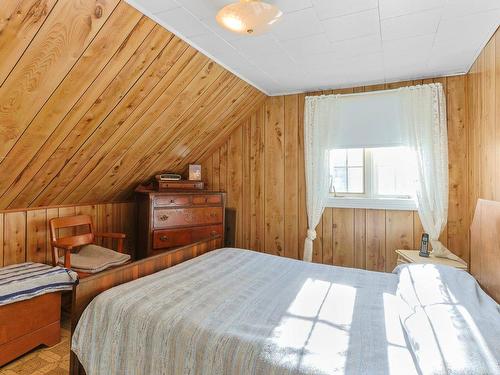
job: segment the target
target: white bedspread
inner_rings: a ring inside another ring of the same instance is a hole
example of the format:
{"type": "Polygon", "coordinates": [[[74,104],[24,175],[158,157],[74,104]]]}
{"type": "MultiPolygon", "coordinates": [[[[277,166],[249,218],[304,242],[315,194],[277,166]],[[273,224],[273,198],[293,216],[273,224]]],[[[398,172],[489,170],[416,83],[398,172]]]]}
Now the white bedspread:
{"type": "Polygon", "coordinates": [[[429,265],[398,266],[395,271],[399,276],[398,295],[401,299],[404,307],[401,311],[401,319],[417,361],[418,366],[423,374],[484,375],[500,374],[500,306],[482,291],[475,279],[466,272],[451,267],[427,264],[429,265]]]}
{"type": "Polygon", "coordinates": [[[98,296],[86,309],[75,331],[71,346],[89,375],[106,374],[297,374],[415,374],[414,362],[407,346],[399,318],[396,291],[398,278],[395,274],[380,273],[307,263],[244,250],[220,249],[174,267],[111,289],[98,296]]]}

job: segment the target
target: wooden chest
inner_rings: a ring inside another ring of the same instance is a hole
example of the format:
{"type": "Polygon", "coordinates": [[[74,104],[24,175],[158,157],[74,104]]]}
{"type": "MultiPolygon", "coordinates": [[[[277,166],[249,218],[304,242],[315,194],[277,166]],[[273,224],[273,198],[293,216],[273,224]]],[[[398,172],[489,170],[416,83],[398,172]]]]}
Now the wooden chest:
{"type": "Polygon", "coordinates": [[[138,207],[137,238],[136,250],[137,258],[141,259],[177,247],[186,245],[218,235],[224,236],[224,209],[225,197],[224,193],[204,191],[172,192],[141,191],[136,193],[136,199],[138,207]]]}

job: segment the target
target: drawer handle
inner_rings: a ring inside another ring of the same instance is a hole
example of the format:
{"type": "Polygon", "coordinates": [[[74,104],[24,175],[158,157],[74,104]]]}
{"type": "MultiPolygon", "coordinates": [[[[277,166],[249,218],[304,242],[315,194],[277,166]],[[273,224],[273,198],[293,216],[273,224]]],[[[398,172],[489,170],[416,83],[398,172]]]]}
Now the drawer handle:
{"type": "Polygon", "coordinates": [[[209,234],[211,234],[211,236],[216,236],[218,234],[217,231],[213,230],[215,231],[213,231],[209,234]]]}
{"type": "Polygon", "coordinates": [[[168,237],[166,235],[162,235],[161,237],[160,235],[160,240],[163,241],[168,241],[168,237]]]}
{"type": "Polygon", "coordinates": [[[167,215],[162,215],[161,217],[160,215],[160,220],[164,221],[168,220],[169,216],[167,215]]]}
{"type": "Polygon", "coordinates": [[[171,204],[175,203],[175,201],[176,200],[172,199],[170,201],[171,204]]]}
{"type": "Polygon", "coordinates": [[[208,201],[208,197],[205,198],[205,203],[209,202],[208,201]]]}
{"type": "Polygon", "coordinates": [[[210,217],[214,218],[215,217],[218,215],[214,212],[211,212],[210,215],[210,217]]]}

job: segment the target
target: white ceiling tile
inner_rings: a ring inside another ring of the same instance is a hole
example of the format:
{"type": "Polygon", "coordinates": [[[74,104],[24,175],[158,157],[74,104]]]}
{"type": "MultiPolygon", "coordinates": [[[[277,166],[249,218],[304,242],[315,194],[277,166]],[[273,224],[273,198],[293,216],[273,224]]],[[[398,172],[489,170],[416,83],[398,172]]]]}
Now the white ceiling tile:
{"type": "MultiPolygon", "coordinates": [[[[447,0],[379,0],[380,14],[381,19],[391,18],[418,12],[442,7],[446,4],[447,0]]],[[[466,0],[469,1],[477,1],[475,0],[466,0]]]]}
{"type": "MultiPolygon", "coordinates": [[[[435,44],[440,48],[448,48],[459,49],[473,44],[477,40],[487,41],[498,26],[500,18],[500,9],[496,9],[488,12],[477,13],[462,17],[458,17],[442,20],[437,31],[435,44]],[[455,42],[460,40],[460,44],[455,42]]],[[[478,47],[482,45],[478,44],[478,47]]]]}
{"type": "Polygon", "coordinates": [[[249,56],[258,55],[268,55],[278,53],[284,53],[284,51],[280,44],[276,40],[270,33],[265,35],[244,37],[233,41],[231,43],[235,48],[245,55],[249,56]]]}
{"type": "Polygon", "coordinates": [[[329,40],[326,36],[326,34],[318,34],[296,39],[286,41],[281,43],[284,49],[294,58],[299,58],[306,55],[312,55],[321,53],[326,52],[331,50],[331,44],[329,40]]]}
{"type": "Polygon", "coordinates": [[[284,13],[281,19],[268,34],[248,37],[233,33],[219,26],[215,20],[215,15],[223,6],[237,0],[126,0],[146,14],[183,38],[222,65],[268,94],[305,91],[323,88],[349,87],[387,81],[403,80],[466,72],[500,22],[500,0],[267,0],[279,7],[284,13]]]}
{"type": "Polygon", "coordinates": [[[271,3],[277,6],[281,11],[286,13],[289,12],[293,12],[304,9],[313,7],[312,6],[312,0],[276,0],[272,1],[268,1],[271,3]]]}
{"type": "Polygon", "coordinates": [[[273,25],[272,32],[279,40],[284,41],[316,34],[322,33],[324,30],[315,12],[312,8],[301,10],[283,15],[280,20],[273,25]]]}
{"type": "Polygon", "coordinates": [[[328,19],[322,22],[330,41],[334,42],[371,35],[379,33],[379,20],[378,11],[374,9],[350,15],[328,19]]]}
{"type": "Polygon", "coordinates": [[[500,8],[500,0],[448,0],[444,10],[443,19],[447,19],[456,17],[467,16],[477,13],[491,10],[500,8]]]}
{"type": "Polygon", "coordinates": [[[320,20],[324,20],[330,18],[346,15],[363,11],[371,9],[376,9],[378,5],[378,0],[367,0],[345,1],[319,0],[313,0],[316,11],[320,20]]]}
{"type": "Polygon", "coordinates": [[[156,14],[156,16],[161,22],[165,22],[174,31],[178,33],[182,36],[187,38],[198,35],[209,33],[209,30],[197,19],[190,13],[183,8],[177,8],[172,10],[156,14]]]}
{"type": "Polygon", "coordinates": [[[175,0],[141,0],[143,1],[138,1],[139,4],[150,13],[153,14],[169,10],[180,7],[179,3],[175,0]]]}
{"type": "Polygon", "coordinates": [[[436,32],[441,18],[442,12],[439,10],[433,10],[387,19],[381,20],[382,39],[383,41],[410,37],[434,33],[436,32]]]}
{"type": "Polygon", "coordinates": [[[384,41],[383,48],[385,53],[392,54],[395,56],[399,55],[416,54],[425,53],[429,52],[432,48],[434,42],[435,34],[428,34],[414,37],[395,39],[394,40],[384,41]]]}
{"type": "Polygon", "coordinates": [[[335,53],[347,58],[366,54],[370,54],[382,51],[382,46],[380,34],[376,34],[372,35],[331,43],[331,48],[335,53]]]}
{"type": "MultiPolygon", "coordinates": [[[[235,1],[229,0],[212,0],[208,1],[190,0],[180,0],[181,5],[200,19],[208,17],[214,17],[221,8],[235,1]]],[[[162,0],[154,0],[157,1],[164,1],[162,0]]]]}

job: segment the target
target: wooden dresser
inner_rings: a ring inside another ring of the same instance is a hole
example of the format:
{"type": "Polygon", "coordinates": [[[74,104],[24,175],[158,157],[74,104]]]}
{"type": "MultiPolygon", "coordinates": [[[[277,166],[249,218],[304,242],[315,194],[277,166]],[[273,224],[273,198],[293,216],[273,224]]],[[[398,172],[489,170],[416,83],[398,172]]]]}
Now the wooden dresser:
{"type": "Polygon", "coordinates": [[[199,192],[188,191],[190,192],[175,191],[171,192],[143,191],[136,192],[136,197],[138,213],[136,255],[140,259],[160,253],[175,247],[182,246],[218,235],[224,236],[224,213],[225,193],[220,193],[200,190],[199,192]]]}

